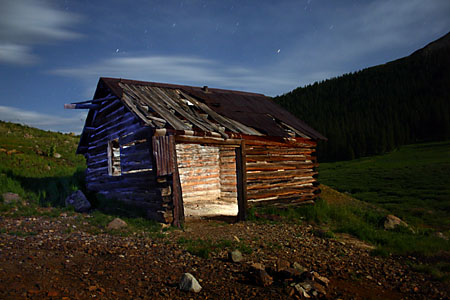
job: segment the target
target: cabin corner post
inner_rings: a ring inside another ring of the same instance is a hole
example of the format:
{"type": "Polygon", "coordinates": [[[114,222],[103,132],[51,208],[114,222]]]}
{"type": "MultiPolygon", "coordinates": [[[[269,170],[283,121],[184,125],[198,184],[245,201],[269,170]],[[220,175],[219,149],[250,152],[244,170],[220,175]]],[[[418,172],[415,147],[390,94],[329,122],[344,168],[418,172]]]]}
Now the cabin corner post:
{"type": "Polygon", "coordinates": [[[173,135],[169,135],[169,148],[170,148],[169,152],[171,157],[172,167],[172,188],[173,210],[173,221],[172,225],[177,227],[181,227],[183,225],[185,217],[184,214],[184,209],[182,193],[180,177],[179,175],[177,158],[175,137],[173,135]]]}
{"type": "Polygon", "coordinates": [[[246,155],[245,142],[243,139],[240,146],[235,148],[236,158],[236,174],[238,210],[237,220],[240,221],[246,220],[247,216],[247,211],[248,207],[247,200],[247,182],[246,159],[246,155]]]}

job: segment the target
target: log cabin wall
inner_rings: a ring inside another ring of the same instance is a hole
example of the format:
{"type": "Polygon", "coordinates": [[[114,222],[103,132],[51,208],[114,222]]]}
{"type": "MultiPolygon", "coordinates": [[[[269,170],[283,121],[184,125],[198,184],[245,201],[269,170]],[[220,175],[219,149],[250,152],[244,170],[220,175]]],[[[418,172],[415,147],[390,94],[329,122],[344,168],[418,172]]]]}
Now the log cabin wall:
{"type": "Polygon", "coordinates": [[[313,203],[318,190],[317,175],[317,159],[313,156],[315,149],[315,143],[304,144],[298,147],[294,147],[291,145],[280,146],[262,145],[251,145],[250,140],[246,146],[247,202],[249,207],[259,205],[269,204],[270,203],[280,205],[304,203],[313,203]]]}
{"type": "Polygon", "coordinates": [[[220,145],[210,145],[206,146],[198,144],[186,144],[182,143],[176,145],[178,168],[181,183],[183,200],[185,214],[187,217],[192,216],[233,215],[237,215],[236,178],[236,172],[234,148],[220,145]]]}
{"type": "Polygon", "coordinates": [[[192,215],[196,209],[199,210],[204,208],[205,203],[213,203],[220,198],[220,179],[219,156],[219,148],[212,146],[204,146],[197,144],[176,144],[178,168],[182,190],[182,194],[186,217],[192,215]]]}
{"type": "Polygon", "coordinates": [[[237,203],[237,197],[236,166],[236,160],[235,147],[220,146],[219,151],[220,177],[220,197],[222,201],[233,203],[237,203]]]}
{"type": "Polygon", "coordinates": [[[107,198],[117,199],[130,206],[146,211],[147,217],[166,222],[171,216],[171,203],[163,200],[162,194],[168,189],[164,183],[157,183],[153,169],[151,143],[148,139],[150,135],[150,129],[141,125],[140,121],[118,100],[104,102],[97,111],[89,140],[88,150],[85,155],[87,164],[86,177],[87,190],[104,194],[107,198]]]}

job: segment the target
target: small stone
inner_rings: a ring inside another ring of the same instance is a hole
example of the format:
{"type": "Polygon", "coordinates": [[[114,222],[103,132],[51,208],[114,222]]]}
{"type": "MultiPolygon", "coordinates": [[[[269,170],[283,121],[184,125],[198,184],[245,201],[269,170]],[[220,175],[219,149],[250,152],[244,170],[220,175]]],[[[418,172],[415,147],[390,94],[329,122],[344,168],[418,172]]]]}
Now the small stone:
{"type": "Polygon", "coordinates": [[[307,269],[298,263],[296,262],[293,263],[293,268],[297,269],[300,273],[306,272],[307,270],[307,269]]]}
{"type": "Polygon", "coordinates": [[[324,286],[317,282],[313,282],[313,289],[320,294],[325,295],[326,295],[326,291],[324,286]]]}
{"type": "Polygon", "coordinates": [[[277,273],[283,278],[290,278],[294,279],[295,278],[299,278],[301,274],[302,273],[298,270],[294,268],[289,268],[291,267],[284,269],[277,273]]]}
{"type": "Polygon", "coordinates": [[[294,295],[295,291],[296,290],[292,287],[287,287],[286,289],[286,293],[290,296],[288,297],[292,297],[294,295]]]}
{"type": "Polygon", "coordinates": [[[61,154],[55,152],[53,156],[55,157],[53,158],[61,158],[61,154]]]}
{"type": "Polygon", "coordinates": [[[312,283],[311,281],[307,281],[299,283],[302,288],[307,292],[308,292],[313,288],[312,283]]]}
{"type": "Polygon", "coordinates": [[[107,227],[108,230],[116,230],[127,227],[127,223],[126,222],[119,218],[116,218],[108,224],[107,227]]]}
{"type": "Polygon", "coordinates": [[[259,263],[252,263],[250,267],[255,270],[265,270],[265,266],[263,264],[259,263]]]}
{"type": "Polygon", "coordinates": [[[191,291],[196,293],[200,292],[202,288],[196,279],[192,274],[188,273],[184,273],[180,281],[179,286],[180,290],[185,291],[191,291]]]}
{"type": "Polygon", "coordinates": [[[294,287],[298,292],[299,293],[301,298],[310,298],[310,296],[300,284],[296,284],[294,287]]]}
{"type": "Polygon", "coordinates": [[[256,283],[260,285],[265,287],[269,286],[273,283],[273,279],[265,270],[257,269],[255,273],[255,279],[256,283]]]}
{"type": "Polygon", "coordinates": [[[283,271],[284,270],[289,268],[290,266],[290,262],[282,259],[278,259],[276,263],[276,271],[279,272],[283,271]]]}
{"type": "Polygon", "coordinates": [[[22,199],[19,195],[15,193],[7,192],[8,193],[3,193],[2,196],[4,203],[8,204],[13,203],[23,202],[22,201],[22,199]]]}
{"type": "Polygon", "coordinates": [[[85,196],[82,191],[78,190],[77,191],[73,193],[69,196],[66,198],[65,203],[66,207],[70,207],[68,206],[74,207],[75,211],[78,212],[86,212],[91,208],[91,204],[90,203],[85,196]]]}
{"type": "Polygon", "coordinates": [[[323,285],[328,286],[328,285],[330,281],[329,279],[323,276],[321,276],[317,273],[315,272],[313,273],[314,277],[314,280],[322,284],[323,285]]]}
{"type": "Polygon", "coordinates": [[[390,230],[400,226],[408,227],[408,224],[399,218],[393,215],[387,215],[385,218],[384,224],[384,228],[387,230],[390,230]]]}
{"type": "Polygon", "coordinates": [[[238,250],[237,249],[229,253],[229,257],[231,261],[236,262],[241,262],[243,259],[242,253],[238,250]]]}
{"type": "Polygon", "coordinates": [[[449,238],[441,232],[436,232],[436,236],[439,238],[446,240],[449,240],[449,238]]]}

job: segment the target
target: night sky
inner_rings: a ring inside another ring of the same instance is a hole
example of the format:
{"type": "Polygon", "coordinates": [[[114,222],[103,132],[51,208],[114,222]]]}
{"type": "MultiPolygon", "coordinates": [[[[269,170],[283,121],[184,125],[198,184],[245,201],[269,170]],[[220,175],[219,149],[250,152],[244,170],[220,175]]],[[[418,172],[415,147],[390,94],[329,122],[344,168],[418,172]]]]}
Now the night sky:
{"type": "Polygon", "coordinates": [[[48,130],[80,133],[87,112],[83,110],[63,110],[63,104],[91,99],[100,76],[221,88],[258,92],[273,96],[285,93],[297,87],[383,63],[408,55],[450,31],[450,0],[368,0],[352,1],[348,0],[246,1],[152,1],[113,1],[88,0],[53,1],[0,0],[0,119],[24,124],[48,130]]]}

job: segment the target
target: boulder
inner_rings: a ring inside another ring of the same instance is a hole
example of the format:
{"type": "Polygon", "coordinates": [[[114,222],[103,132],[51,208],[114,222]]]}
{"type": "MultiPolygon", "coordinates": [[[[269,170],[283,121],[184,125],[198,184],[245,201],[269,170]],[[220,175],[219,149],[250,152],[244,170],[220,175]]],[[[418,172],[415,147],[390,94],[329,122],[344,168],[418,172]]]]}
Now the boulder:
{"type": "Polygon", "coordinates": [[[91,208],[91,204],[90,203],[85,196],[82,191],[78,190],[77,191],[73,193],[69,196],[66,198],[65,203],[66,207],[74,207],[75,212],[87,212],[91,208]]]}
{"type": "Polygon", "coordinates": [[[387,215],[385,218],[384,223],[384,227],[386,230],[390,230],[394,229],[399,226],[408,227],[408,224],[399,218],[393,215],[387,215]]]}
{"type": "Polygon", "coordinates": [[[271,285],[273,283],[273,279],[267,272],[264,265],[260,263],[252,263],[250,266],[250,274],[252,274],[255,282],[258,285],[266,287],[271,285]]]}
{"type": "Polygon", "coordinates": [[[116,218],[110,222],[107,226],[107,229],[110,230],[118,230],[122,228],[124,228],[128,226],[126,222],[119,218],[116,218]]]}
{"type": "Polygon", "coordinates": [[[229,252],[229,259],[234,262],[241,262],[243,259],[242,253],[238,250],[237,249],[231,252],[229,252]]]}
{"type": "Polygon", "coordinates": [[[185,291],[191,291],[196,293],[200,292],[202,288],[196,279],[192,274],[188,273],[184,273],[180,281],[179,286],[180,290],[185,291]]]}
{"type": "Polygon", "coordinates": [[[3,193],[2,196],[3,200],[5,204],[16,203],[22,202],[22,198],[17,194],[16,193],[6,192],[8,193],[3,193]]]}

